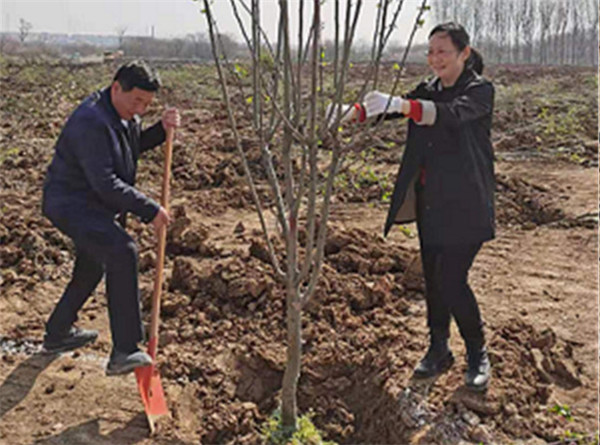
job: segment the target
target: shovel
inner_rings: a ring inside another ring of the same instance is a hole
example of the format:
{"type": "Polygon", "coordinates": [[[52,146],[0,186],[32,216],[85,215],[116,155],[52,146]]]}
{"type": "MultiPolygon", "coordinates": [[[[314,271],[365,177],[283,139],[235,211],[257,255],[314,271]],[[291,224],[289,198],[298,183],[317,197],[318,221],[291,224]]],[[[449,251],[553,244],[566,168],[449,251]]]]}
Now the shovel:
{"type": "MultiPolygon", "coordinates": [[[[155,364],[156,360],[158,341],[158,331],[160,312],[160,302],[163,279],[163,274],[166,240],[166,228],[164,225],[159,232],[157,254],[156,271],[152,301],[150,333],[148,344],[148,353],[153,361],[153,365],[135,368],[135,374],[149,424],[151,435],[155,430],[155,422],[160,416],[169,415],[158,369],[155,364]]],[[[161,204],[168,212],[170,169],[171,165],[174,130],[170,128],[167,132],[163,178],[161,196],[161,204]]]]}

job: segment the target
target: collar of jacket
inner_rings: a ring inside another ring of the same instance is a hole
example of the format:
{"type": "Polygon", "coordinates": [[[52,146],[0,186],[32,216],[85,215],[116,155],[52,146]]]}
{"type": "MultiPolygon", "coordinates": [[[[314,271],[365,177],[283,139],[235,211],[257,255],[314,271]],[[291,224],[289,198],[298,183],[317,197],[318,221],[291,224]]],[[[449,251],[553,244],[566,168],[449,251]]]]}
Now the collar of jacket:
{"type": "Polygon", "coordinates": [[[435,77],[430,80],[427,84],[426,88],[431,91],[435,91],[439,92],[445,89],[448,90],[452,90],[463,86],[471,81],[476,75],[472,69],[465,67],[457,80],[454,85],[450,87],[444,88],[439,77],[435,77]]]}
{"type": "MultiPolygon", "coordinates": [[[[107,87],[99,92],[100,96],[100,101],[105,109],[110,119],[112,125],[120,130],[124,130],[121,118],[113,104],[111,99],[110,92],[110,87],[107,87]]],[[[135,116],[133,120],[127,121],[130,125],[137,121],[135,116]]]]}

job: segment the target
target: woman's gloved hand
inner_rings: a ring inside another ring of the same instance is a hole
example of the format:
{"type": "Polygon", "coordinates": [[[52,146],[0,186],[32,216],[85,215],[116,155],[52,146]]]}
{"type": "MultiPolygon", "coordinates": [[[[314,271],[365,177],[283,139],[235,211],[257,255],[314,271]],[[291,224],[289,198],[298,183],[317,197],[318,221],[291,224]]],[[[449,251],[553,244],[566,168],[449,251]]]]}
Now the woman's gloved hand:
{"type": "Polygon", "coordinates": [[[327,124],[328,128],[332,126],[338,117],[338,112],[341,117],[340,124],[350,121],[355,117],[355,110],[352,104],[336,104],[332,103],[327,106],[325,115],[327,119],[327,124]],[[347,110],[352,107],[350,111],[347,110]]]}
{"type": "Polygon", "coordinates": [[[386,110],[386,113],[400,113],[408,115],[410,111],[410,102],[397,96],[391,97],[391,102],[387,110],[386,107],[390,99],[390,95],[376,91],[373,91],[366,94],[364,102],[367,117],[371,117],[381,115],[386,110]]]}
{"type": "Polygon", "coordinates": [[[365,112],[363,107],[359,104],[334,104],[332,103],[327,106],[325,116],[328,118],[327,125],[329,129],[335,122],[338,116],[338,112],[341,117],[340,124],[348,122],[361,122],[365,120],[365,112]]]}

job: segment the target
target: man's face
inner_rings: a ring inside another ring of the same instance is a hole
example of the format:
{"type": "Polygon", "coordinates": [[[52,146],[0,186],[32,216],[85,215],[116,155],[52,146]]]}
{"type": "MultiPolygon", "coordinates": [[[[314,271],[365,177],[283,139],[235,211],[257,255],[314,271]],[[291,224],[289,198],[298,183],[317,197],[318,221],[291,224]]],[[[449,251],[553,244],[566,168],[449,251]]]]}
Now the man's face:
{"type": "Polygon", "coordinates": [[[153,99],[155,94],[156,93],[140,89],[136,87],[127,92],[123,90],[119,82],[115,80],[111,87],[111,99],[114,106],[121,118],[127,120],[132,119],[134,115],[142,116],[146,111],[153,99]]]}

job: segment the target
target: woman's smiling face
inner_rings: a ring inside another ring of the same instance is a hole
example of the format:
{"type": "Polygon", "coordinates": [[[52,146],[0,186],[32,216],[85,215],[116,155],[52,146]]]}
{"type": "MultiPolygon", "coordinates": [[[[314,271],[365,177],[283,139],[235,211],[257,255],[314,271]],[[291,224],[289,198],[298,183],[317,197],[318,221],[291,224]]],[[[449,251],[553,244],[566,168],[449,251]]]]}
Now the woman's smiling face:
{"type": "Polygon", "coordinates": [[[470,54],[470,47],[466,47],[460,52],[453,43],[449,35],[445,32],[437,32],[429,40],[429,49],[427,55],[428,64],[436,75],[440,78],[444,86],[453,86],[463,70],[465,62],[470,54]]]}

